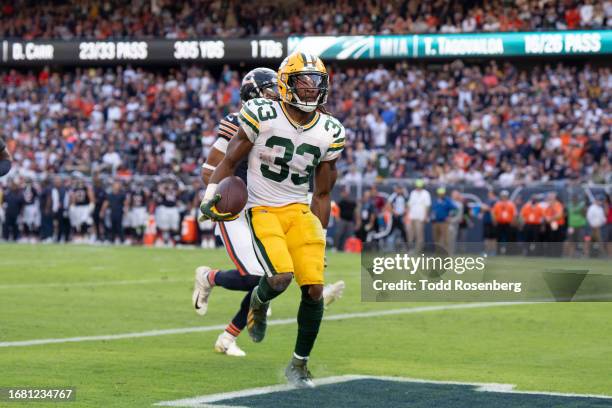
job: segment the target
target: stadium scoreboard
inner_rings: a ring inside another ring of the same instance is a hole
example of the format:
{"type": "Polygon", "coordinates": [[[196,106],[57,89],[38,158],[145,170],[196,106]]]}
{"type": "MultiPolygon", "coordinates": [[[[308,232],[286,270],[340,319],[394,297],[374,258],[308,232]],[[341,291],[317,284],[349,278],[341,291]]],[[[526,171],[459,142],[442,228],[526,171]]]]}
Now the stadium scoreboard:
{"type": "Polygon", "coordinates": [[[281,60],[287,53],[287,39],[273,39],[258,38],[254,39],[207,39],[186,40],[92,41],[18,41],[6,40],[2,41],[2,63],[6,65],[37,65],[43,63],[63,64],[118,63],[170,64],[188,61],[217,62],[259,62],[267,60],[281,60]]]}
{"type": "Polygon", "coordinates": [[[382,35],[342,36],[307,36],[235,38],[231,39],[211,38],[178,40],[162,39],[150,40],[84,41],[42,41],[2,40],[1,65],[44,65],[49,64],[72,65],[129,63],[150,64],[179,64],[183,62],[264,64],[270,62],[276,63],[293,51],[302,51],[318,55],[326,61],[341,60],[368,60],[503,57],[606,55],[612,54],[612,30],[594,31],[498,33],[382,35]]]}
{"type": "Polygon", "coordinates": [[[507,33],[442,34],[389,35],[344,36],[298,37],[289,37],[288,42],[288,52],[299,51],[308,52],[319,55],[323,60],[368,60],[457,58],[553,56],[606,55],[612,54],[612,30],[604,31],[533,32],[507,33]]]}

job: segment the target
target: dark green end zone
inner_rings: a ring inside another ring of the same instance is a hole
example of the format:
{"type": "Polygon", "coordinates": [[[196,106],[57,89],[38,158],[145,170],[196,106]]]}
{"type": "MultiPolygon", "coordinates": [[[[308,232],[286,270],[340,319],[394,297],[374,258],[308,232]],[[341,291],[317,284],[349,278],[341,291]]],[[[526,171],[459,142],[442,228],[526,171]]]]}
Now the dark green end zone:
{"type": "Polygon", "coordinates": [[[612,407],[612,399],[531,394],[477,391],[478,386],[468,385],[425,383],[398,381],[391,381],[380,379],[356,379],[343,382],[318,386],[316,389],[279,391],[245,397],[231,398],[210,402],[208,406],[220,405],[259,408],[331,407],[337,408],[344,407],[358,408],[373,407],[445,408],[552,408],[561,408],[612,407]]]}

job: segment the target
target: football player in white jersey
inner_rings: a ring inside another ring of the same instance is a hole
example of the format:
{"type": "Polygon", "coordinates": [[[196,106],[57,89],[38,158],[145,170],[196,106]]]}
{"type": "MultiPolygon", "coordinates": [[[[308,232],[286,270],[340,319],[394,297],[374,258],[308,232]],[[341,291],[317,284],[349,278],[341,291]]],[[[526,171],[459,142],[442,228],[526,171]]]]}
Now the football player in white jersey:
{"type": "MultiPolygon", "coordinates": [[[[206,315],[209,297],[213,287],[218,286],[233,290],[247,291],[239,310],[225,329],[218,337],[214,346],[215,351],[231,356],[246,356],[245,352],[238,347],[236,339],[247,324],[247,318],[252,290],[256,287],[260,279],[266,273],[259,262],[252,243],[252,234],[244,212],[239,218],[230,222],[217,222],[215,226],[215,234],[220,237],[236,269],[222,271],[203,266],[197,267],[192,301],[197,314],[206,315]]],[[[262,67],[251,70],[244,76],[240,91],[241,99],[244,104],[256,98],[278,99],[276,71],[262,67]]],[[[239,112],[228,115],[220,121],[218,135],[205,164],[202,167],[202,179],[207,185],[213,172],[225,155],[229,141],[234,137],[240,127],[239,112]]],[[[324,289],[324,305],[328,305],[342,296],[345,282],[339,281],[333,284],[326,285],[324,289]]],[[[243,160],[236,168],[235,175],[247,182],[247,160],[243,160]]]]}
{"type": "Polygon", "coordinates": [[[240,162],[248,156],[247,186],[249,195],[246,213],[258,261],[266,274],[253,291],[247,322],[248,333],[255,342],[263,341],[266,329],[266,312],[270,301],[285,291],[294,276],[301,289],[302,295],[298,313],[298,332],[293,357],[284,372],[290,383],[298,387],[314,387],[312,377],[307,367],[307,361],[316,340],[323,314],[325,231],[329,218],[331,205],[331,193],[337,174],[335,163],[344,148],[345,140],[345,129],[334,117],[321,111],[328,95],[328,75],[322,61],[316,56],[303,53],[293,53],[284,60],[278,71],[279,101],[257,98],[245,103],[239,115],[241,128],[229,143],[225,157],[213,172],[200,209],[203,215],[213,220],[224,221],[234,219],[233,215],[217,211],[215,205],[221,197],[216,192],[217,184],[226,177],[232,175],[240,162]],[[309,206],[308,193],[310,177],[314,174],[314,189],[312,201],[309,206]]]}

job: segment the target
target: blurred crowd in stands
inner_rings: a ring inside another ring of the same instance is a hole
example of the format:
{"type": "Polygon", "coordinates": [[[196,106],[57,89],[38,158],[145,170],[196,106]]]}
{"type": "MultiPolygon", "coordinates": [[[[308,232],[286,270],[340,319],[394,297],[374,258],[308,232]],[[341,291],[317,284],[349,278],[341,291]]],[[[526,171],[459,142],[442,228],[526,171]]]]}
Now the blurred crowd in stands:
{"type": "MultiPolygon", "coordinates": [[[[493,182],[505,187],[541,181],[573,180],[600,183],[611,183],[612,73],[609,66],[551,64],[519,66],[508,63],[466,64],[456,61],[449,64],[422,66],[399,63],[394,66],[369,68],[331,67],[331,89],[327,107],[345,125],[348,143],[338,167],[342,181],[369,184],[381,179],[422,177],[435,182],[482,186],[493,182]]],[[[36,72],[11,70],[0,72],[0,129],[15,160],[10,177],[36,178],[47,174],[80,172],[86,175],[106,173],[125,178],[141,175],[196,176],[216,137],[217,123],[226,114],[239,109],[241,74],[226,66],[214,75],[198,66],[158,71],[127,67],[76,69],[56,72],[46,69],[36,72]]]]}
{"type": "Polygon", "coordinates": [[[480,186],[492,181],[504,186],[567,179],[606,182],[612,174],[610,134],[612,115],[610,100],[612,93],[612,73],[609,67],[600,68],[553,65],[518,67],[505,62],[501,67],[495,61],[483,66],[455,63],[422,68],[399,63],[394,69],[342,69],[334,78],[334,88],[328,105],[338,116],[348,131],[344,178],[368,184],[377,179],[390,177],[397,178],[420,176],[443,183],[463,183],[480,186]]]}
{"type": "Polygon", "coordinates": [[[464,1],[438,0],[425,2],[417,0],[372,0],[365,3],[353,0],[328,1],[261,0],[256,3],[251,2],[210,0],[135,0],[128,2],[116,0],[55,0],[44,2],[33,0],[18,0],[4,3],[1,8],[0,35],[5,38],[36,39],[66,39],[161,38],[180,39],[207,36],[234,37],[249,35],[328,34],[332,35],[363,34],[450,33],[461,32],[594,29],[612,27],[612,2],[608,0],[512,0],[468,0],[464,1]]]}

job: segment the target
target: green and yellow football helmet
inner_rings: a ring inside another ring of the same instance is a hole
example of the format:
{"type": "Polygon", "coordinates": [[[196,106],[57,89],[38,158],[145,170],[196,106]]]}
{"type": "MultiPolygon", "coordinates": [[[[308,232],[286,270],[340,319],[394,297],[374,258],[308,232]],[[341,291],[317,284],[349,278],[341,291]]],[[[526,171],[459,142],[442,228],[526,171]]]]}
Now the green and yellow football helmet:
{"type": "Polygon", "coordinates": [[[291,105],[305,112],[312,112],[320,105],[326,104],[328,92],[328,75],[325,66],[320,58],[311,54],[300,52],[294,52],[285,58],[281,64],[278,71],[278,87],[280,98],[283,102],[291,105]]]}

